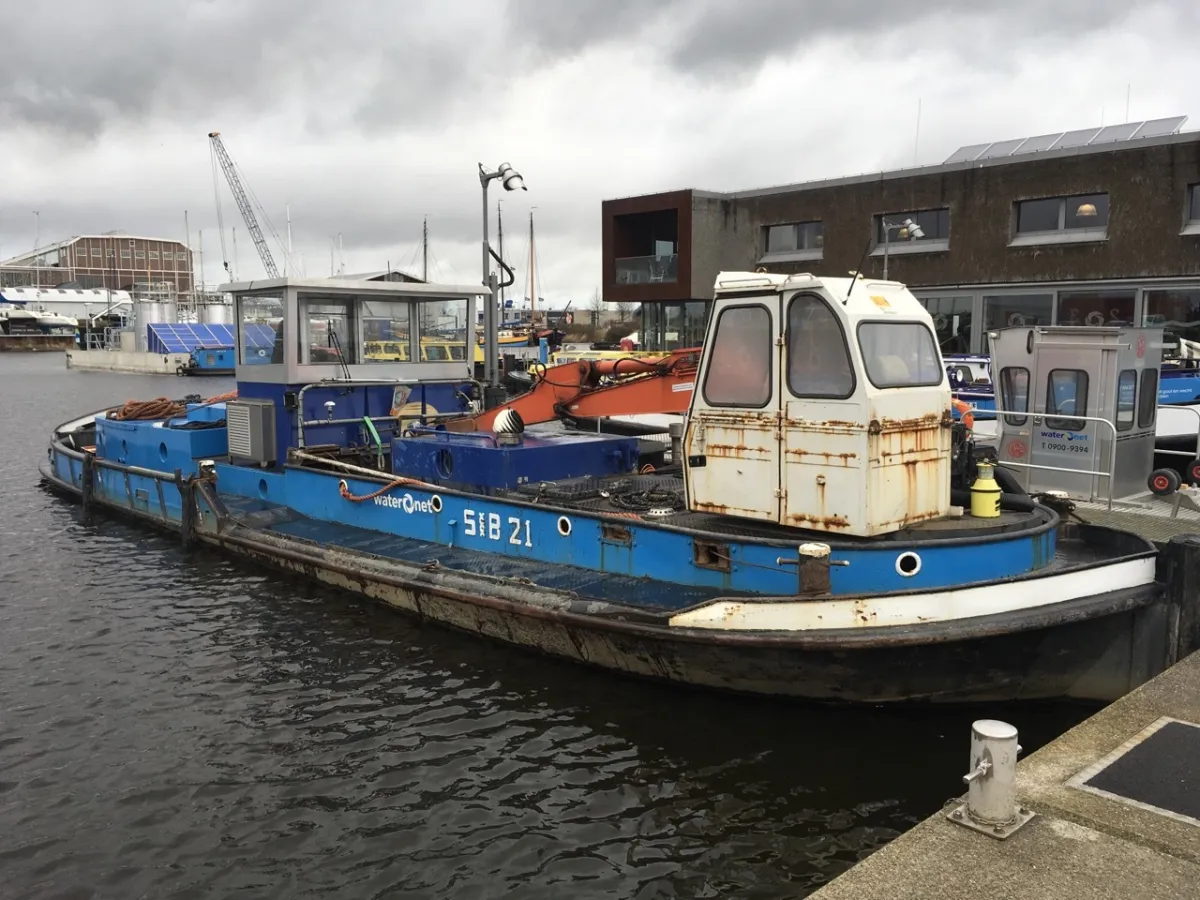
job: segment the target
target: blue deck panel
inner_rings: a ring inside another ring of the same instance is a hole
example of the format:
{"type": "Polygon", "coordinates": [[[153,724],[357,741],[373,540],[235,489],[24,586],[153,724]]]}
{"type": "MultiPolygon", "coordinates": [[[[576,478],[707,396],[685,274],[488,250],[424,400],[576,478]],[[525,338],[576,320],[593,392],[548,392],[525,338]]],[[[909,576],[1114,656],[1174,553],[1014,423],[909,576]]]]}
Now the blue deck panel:
{"type": "MultiPolygon", "coordinates": [[[[681,609],[718,597],[744,595],[724,589],[678,585],[649,579],[601,573],[578,567],[552,564],[394,536],[346,525],[297,517],[263,529],[325,546],[331,546],[410,563],[423,564],[435,560],[448,569],[503,578],[526,579],[541,587],[575,594],[582,598],[602,600],[615,604],[664,611],[681,609]]],[[[285,509],[261,500],[228,497],[226,504],[233,514],[285,509]]]]}

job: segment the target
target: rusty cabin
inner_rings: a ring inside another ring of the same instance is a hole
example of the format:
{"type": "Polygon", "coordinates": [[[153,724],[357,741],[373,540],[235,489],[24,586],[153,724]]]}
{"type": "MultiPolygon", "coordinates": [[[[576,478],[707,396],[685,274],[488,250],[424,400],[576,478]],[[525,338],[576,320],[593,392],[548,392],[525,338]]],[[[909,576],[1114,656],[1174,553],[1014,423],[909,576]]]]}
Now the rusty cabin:
{"type": "Polygon", "coordinates": [[[928,311],[901,283],[865,279],[733,272],[718,275],[705,352],[684,434],[686,486],[690,509],[843,535],[874,536],[947,515],[950,507],[951,393],[928,311]]]}

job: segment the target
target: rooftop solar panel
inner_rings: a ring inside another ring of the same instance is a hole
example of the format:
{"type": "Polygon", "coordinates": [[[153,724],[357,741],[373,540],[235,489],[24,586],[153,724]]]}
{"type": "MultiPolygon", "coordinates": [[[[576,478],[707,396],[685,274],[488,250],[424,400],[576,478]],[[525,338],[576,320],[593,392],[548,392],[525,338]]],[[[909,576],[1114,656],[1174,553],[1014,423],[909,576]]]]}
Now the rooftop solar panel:
{"type": "Polygon", "coordinates": [[[1142,138],[1164,136],[1177,133],[1188,118],[1187,116],[1177,116],[1146,121],[1133,137],[1142,138]]]}
{"type": "Polygon", "coordinates": [[[1102,129],[1098,127],[1080,129],[1066,132],[1062,137],[1055,145],[1055,149],[1059,149],[1085,146],[1090,143],[1093,139],[1102,129]]]}
{"type": "Polygon", "coordinates": [[[990,142],[981,144],[970,145],[962,147],[945,160],[945,163],[951,163],[975,160],[981,153],[991,146],[990,142]]]}
{"type": "Polygon", "coordinates": [[[1091,143],[1095,144],[1127,140],[1132,135],[1145,123],[1139,122],[1133,123],[1125,123],[1107,126],[1101,129],[1091,143]]]}
{"type": "Polygon", "coordinates": [[[1021,146],[1019,152],[1022,154],[1043,151],[1051,148],[1062,136],[1064,132],[1055,132],[1057,133],[1045,134],[1028,138],[1021,146]]]}
{"type": "Polygon", "coordinates": [[[1025,141],[1025,139],[1011,139],[1013,140],[1000,141],[996,142],[989,146],[979,158],[990,158],[1008,156],[1013,154],[1025,141]]]}

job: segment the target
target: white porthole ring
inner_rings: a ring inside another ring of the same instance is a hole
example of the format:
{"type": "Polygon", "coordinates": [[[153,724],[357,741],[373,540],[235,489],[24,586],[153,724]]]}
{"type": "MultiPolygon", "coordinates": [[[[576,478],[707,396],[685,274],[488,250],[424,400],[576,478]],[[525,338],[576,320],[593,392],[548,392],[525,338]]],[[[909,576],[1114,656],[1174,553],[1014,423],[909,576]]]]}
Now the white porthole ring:
{"type": "Polygon", "coordinates": [[[430,502],[430,507],[434,513],[440,513],[443,508],[442,498],[438,495],[432,495],[430,502]]]}
{"type": "Polygon", "coordinates": [[[560,516],[557,521],[557,529],[559,534],[564,537],[570,536],[572,529],[572,524],[570,519],[565,516],[560,516]]]}
{"type": "Polygon", "coordinates": [[[922,566],[922,562],[919,555],[911,551],[907,551],[898,556],[895,563],[895,570],[902,577],[912,577],[919,573],[922,566]]]}

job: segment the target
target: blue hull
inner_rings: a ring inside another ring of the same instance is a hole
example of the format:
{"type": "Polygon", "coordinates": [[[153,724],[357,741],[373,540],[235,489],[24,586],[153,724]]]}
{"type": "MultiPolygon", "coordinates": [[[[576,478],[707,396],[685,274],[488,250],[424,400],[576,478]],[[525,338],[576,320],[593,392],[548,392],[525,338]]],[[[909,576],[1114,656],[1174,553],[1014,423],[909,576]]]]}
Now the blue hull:
{"type": "MultiPolygon", "coordinates": [[[[293,465],[276,472],[224,464],[202,467],[224,432],[222,428],[182,429],[168,440],[133,442],[116,429],[106,440],[125,440],[125,460],[96,458],[83,451],[89,432],[58,435],[41,470],[48,486],[83,501],[87,514],[99,509],[122,513],[261,564],[350,590],[454,627],[611,670],[710,688],[848,702],[955,702],[1050,697],[1117,698],[1168,664],[1158,651],[1170,616],[1153,576],[1154,549],[1138,537],[1086,527],[1057,542],[1053,512],[1010,532],[906,537],[899,541],[833,541],[835,555],[850,564],[828,570],[827,585],[805,589],[805,573],[782,561],[795,554],[797,535],[737,535],[570,506],[475,494],[443,486],[396,484],[391,478],[293,465]],[[795,622],[792,628],[716,627],[704,617],[713,610],[729,610],[727,618],[786,612],[795,622]],[[897,555],[916,552],[923,562],[914,576],[899,573],[897,555]],[[1038,599],[1035,606],[999,608],[1016,595],[1038,599]],[[722,548],[728,557],[702,555],[698,548],[722,548]],[[951,610],[938,618],[919,615],[926,608],[951,610]]],[[[146,423],[124,423],[158,439],[165,429],[146,423]]]]}

